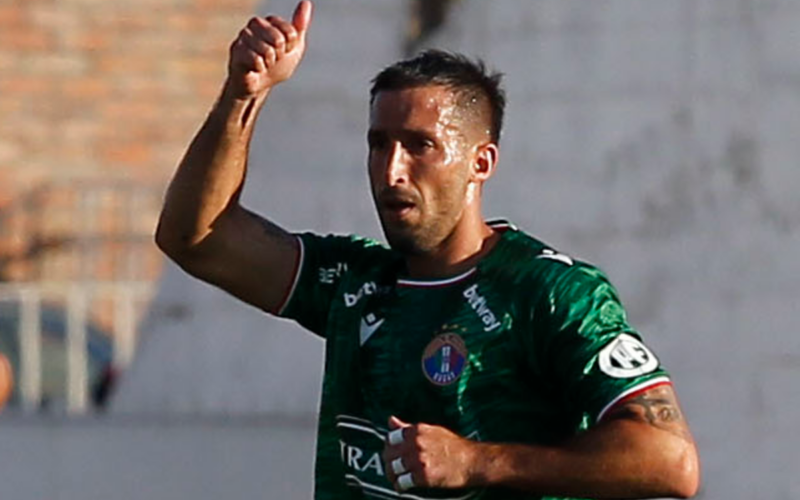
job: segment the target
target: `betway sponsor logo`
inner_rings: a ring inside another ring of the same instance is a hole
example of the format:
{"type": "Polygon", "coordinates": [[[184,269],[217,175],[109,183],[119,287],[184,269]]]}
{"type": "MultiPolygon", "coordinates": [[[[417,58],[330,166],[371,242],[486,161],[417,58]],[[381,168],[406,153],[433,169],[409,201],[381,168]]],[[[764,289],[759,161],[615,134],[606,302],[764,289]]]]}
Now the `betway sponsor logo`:
{"type": "Polygon", "coordinates": [[[378,289],[377,285],[373,282],[365,282],[357,292],[353,294],[347,293],[344,294],[344,302],[347,307],[352,307],[356,305],[364,296],[368,296],[377,293],[378,289]]]}
{"type": "Polygon", "coordinates": [[[499,327],[501,323],[490,308],[488,307],[486,299],[478,293],[478,285],[474,284],[463,292],[463,296],[466,298],[468,303],[478,315],[485,326],[484,327],[484,331],[488,332],[494,330],[499,327]]]}

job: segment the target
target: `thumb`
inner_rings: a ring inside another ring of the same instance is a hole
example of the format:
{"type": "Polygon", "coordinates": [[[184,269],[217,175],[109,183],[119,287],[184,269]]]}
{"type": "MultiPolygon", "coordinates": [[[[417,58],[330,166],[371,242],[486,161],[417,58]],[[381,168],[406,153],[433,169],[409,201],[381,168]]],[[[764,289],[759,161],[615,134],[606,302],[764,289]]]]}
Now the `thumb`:
{"type": "Polygon", "coordinates": [[[399,419],[398,417],[394,416],[390,416],[389,420],[388,421],[389,426],[392,430],[400,428],[409,427],[412,425],[399,419]]]}
{"type": "Polygon", "coordinates": [[[297,29],[301,36],[305,36],[305,33],[310,25],[312,16],[313,6],[312,2],[309,0],[302,0],[297,6],[293,15],[292,22],[293,26],[297,29]]]}

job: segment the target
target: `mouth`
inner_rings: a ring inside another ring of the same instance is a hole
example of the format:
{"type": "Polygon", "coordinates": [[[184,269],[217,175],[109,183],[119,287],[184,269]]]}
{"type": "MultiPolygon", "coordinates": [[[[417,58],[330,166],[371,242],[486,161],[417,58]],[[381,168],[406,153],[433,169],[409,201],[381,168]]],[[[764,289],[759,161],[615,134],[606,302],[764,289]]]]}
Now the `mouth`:
{"type": "Polygon", "coordinates": [[[380,203],[381,211],[385,214],[398,219],[403,218],[412,212],[417,206],[417,205],[412,199],[404,197],[384,197],[380,203]]]}

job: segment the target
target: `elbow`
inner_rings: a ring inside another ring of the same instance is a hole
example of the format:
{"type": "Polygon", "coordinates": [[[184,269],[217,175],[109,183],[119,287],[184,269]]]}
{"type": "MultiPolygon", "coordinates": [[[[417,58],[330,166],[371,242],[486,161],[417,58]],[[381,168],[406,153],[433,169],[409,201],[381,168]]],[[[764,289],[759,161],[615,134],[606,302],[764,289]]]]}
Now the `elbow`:
{"type": "Polygon", "coordinates": [[[182,258],[191,250],[190,246],[181,241],[180,233],[170,229],[161,218],[158,224],[155,233],[154,240],[157,247],[168,257],[172,260],[179,263],[182,258]]]}
{"type": "Polygon", "coordinates": [[[174,243],[170,237],[168,231],[164,228],[163,220],[159,220],[159,222],[156,228],[154,239],[156,245],[163,253],[172,258],[174,243]]]}

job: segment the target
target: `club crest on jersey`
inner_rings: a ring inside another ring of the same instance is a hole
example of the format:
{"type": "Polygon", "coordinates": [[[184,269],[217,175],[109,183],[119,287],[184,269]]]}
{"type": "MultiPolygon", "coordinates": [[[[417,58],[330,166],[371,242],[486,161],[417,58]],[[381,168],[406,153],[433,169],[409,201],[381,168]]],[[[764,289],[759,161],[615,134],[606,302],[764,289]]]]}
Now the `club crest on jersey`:
{"type": "Polygon", "coordinates": [[[654,371],[658,368],[659,362],[655,355],[640,341],[631,335],[623,333],[601,350],[599,354],[599,365],[602,371],[613,378],[628,378],[645,375],[654,371]]]}
{"type": "Polygon", "coordinates": [[[464,341],[458,334],[450,332],[438,335],[426,346],[422,358],[422,370],[428,380],[438,386],[447,386],[458,380],[465,369],[468,353],[464,341]]]}

